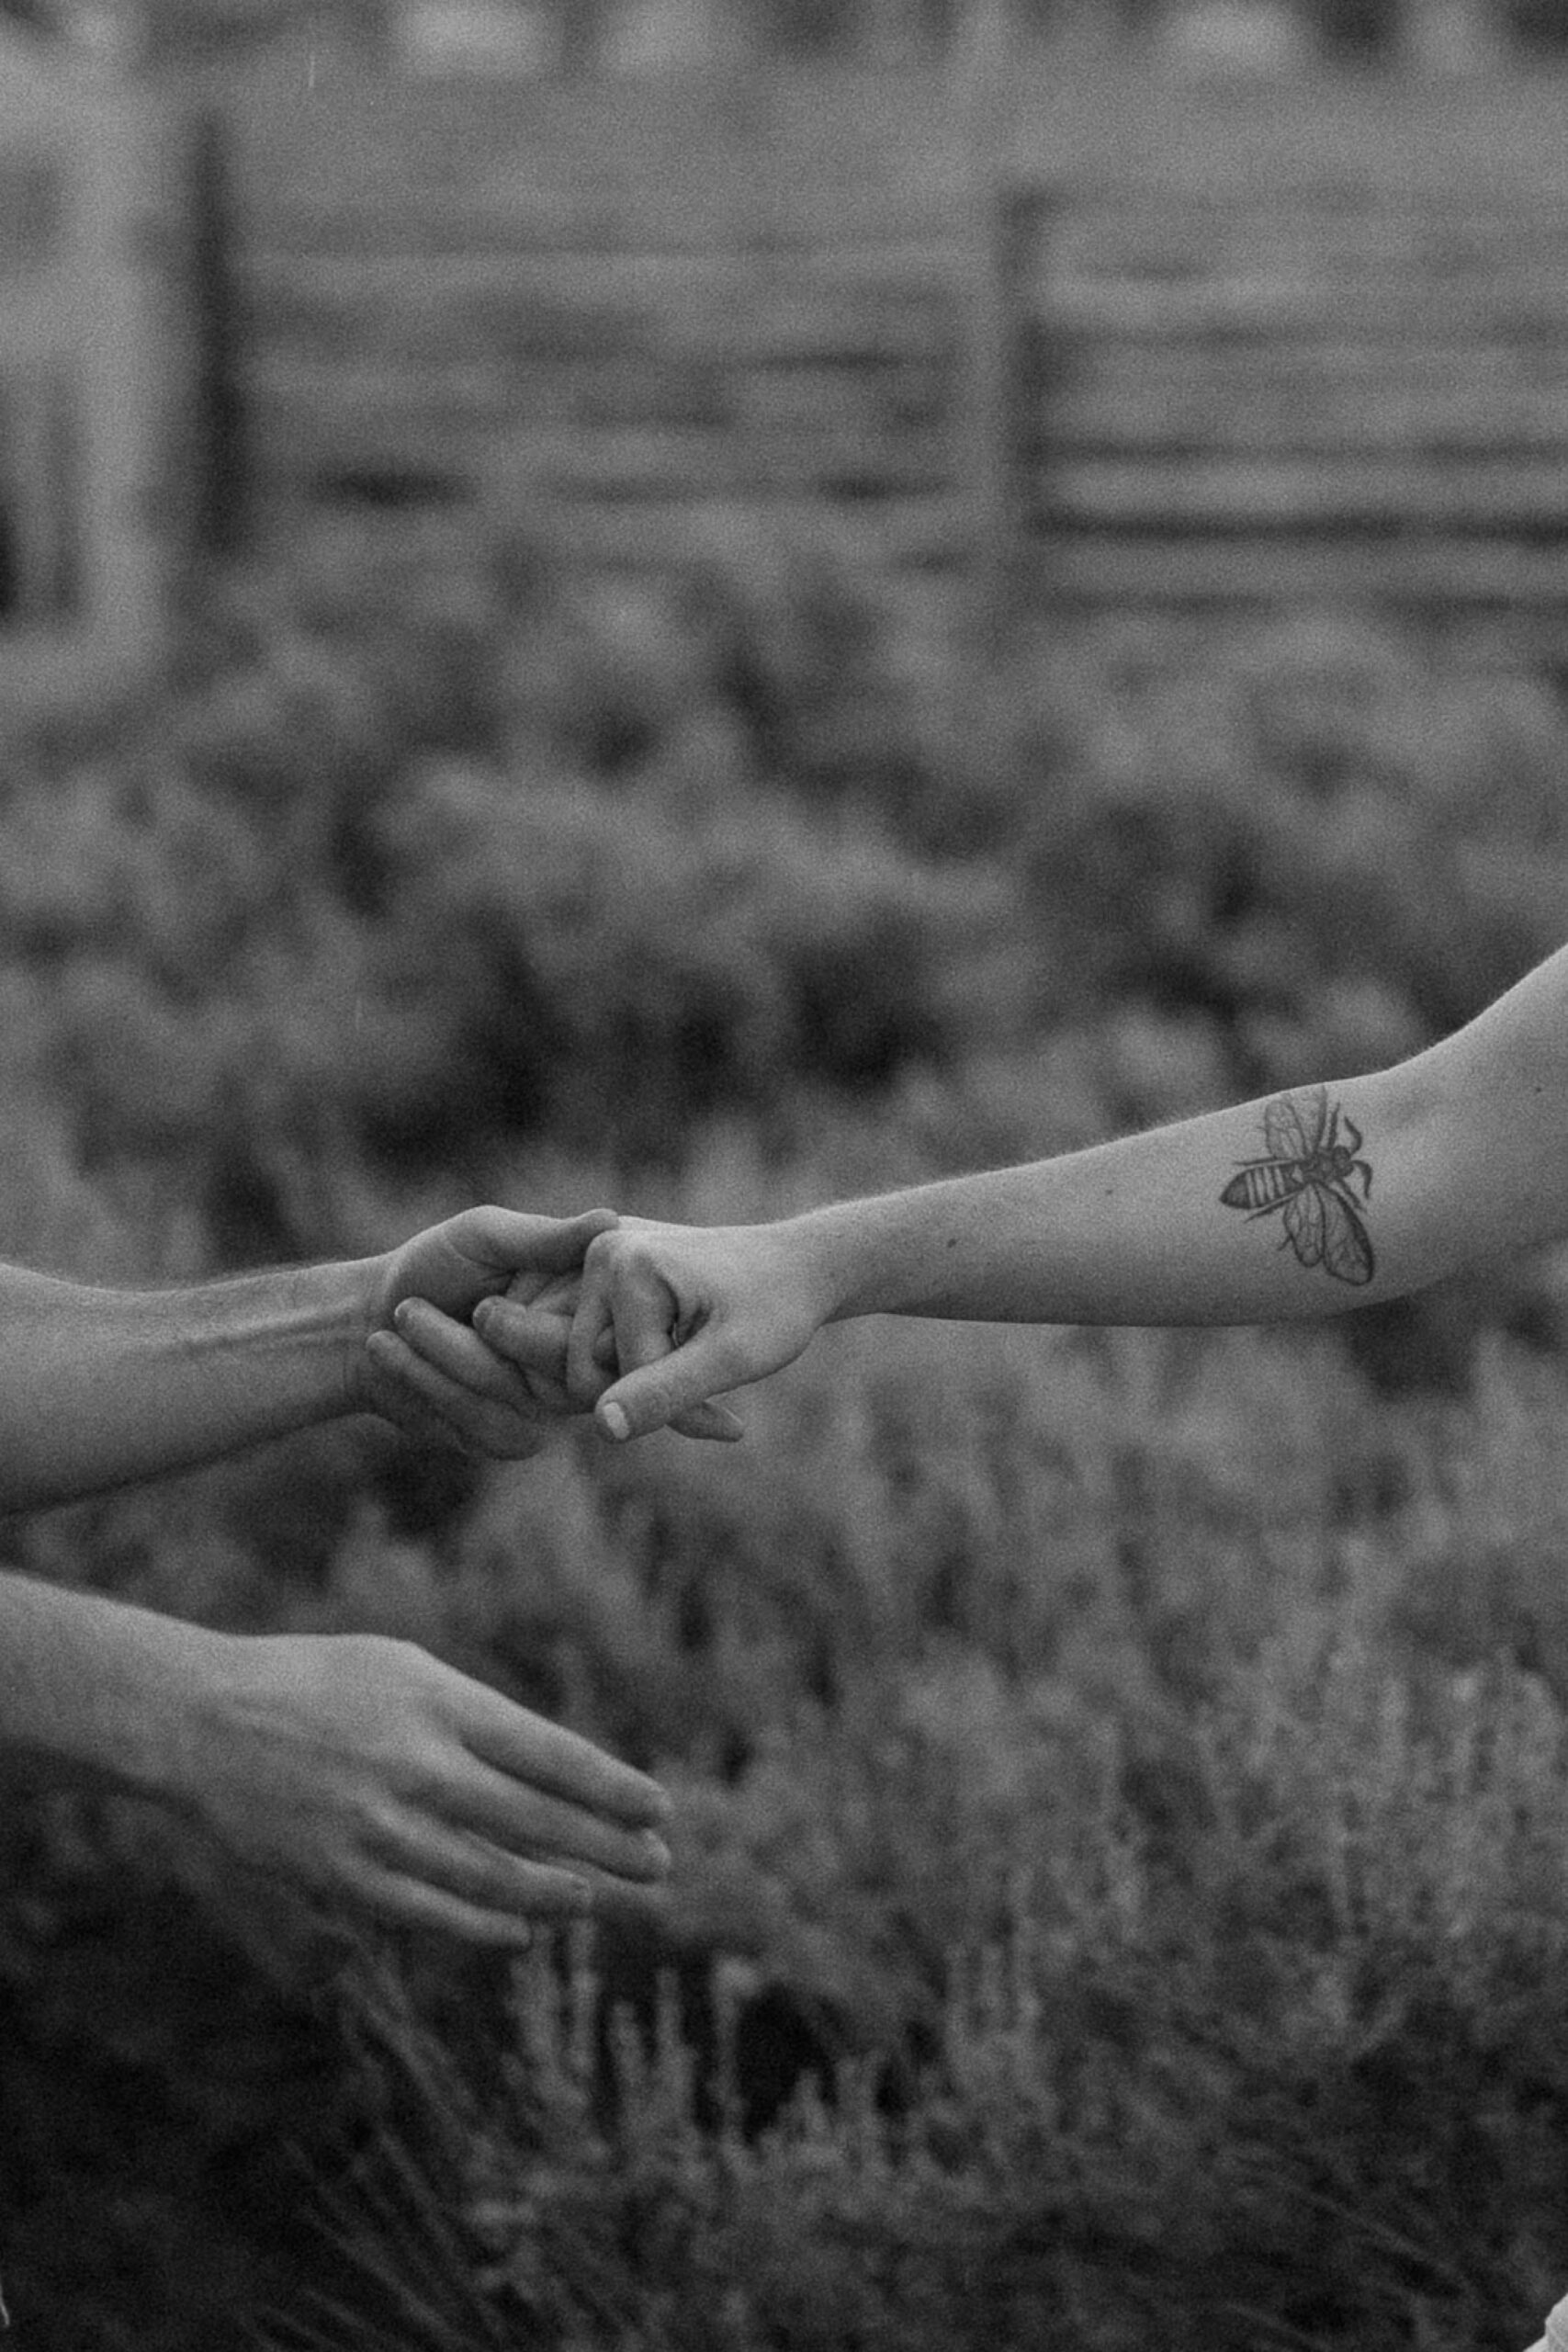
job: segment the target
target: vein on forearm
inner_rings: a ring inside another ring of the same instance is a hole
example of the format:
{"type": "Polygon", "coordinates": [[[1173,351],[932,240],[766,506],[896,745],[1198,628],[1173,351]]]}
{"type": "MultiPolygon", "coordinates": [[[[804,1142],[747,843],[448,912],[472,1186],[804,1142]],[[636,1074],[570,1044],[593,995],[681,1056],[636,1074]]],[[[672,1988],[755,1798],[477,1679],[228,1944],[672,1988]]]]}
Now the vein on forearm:
{"type": "Polygon", "coordinates": [[[0,1508],[21,1509],[186,1467],[344,1410],[344,1363],[360,1304],[352,1269],[328,1267],[273,1272],[170,1291],[97,1290],[12,1268],[0,1268],[0,1508]]]}

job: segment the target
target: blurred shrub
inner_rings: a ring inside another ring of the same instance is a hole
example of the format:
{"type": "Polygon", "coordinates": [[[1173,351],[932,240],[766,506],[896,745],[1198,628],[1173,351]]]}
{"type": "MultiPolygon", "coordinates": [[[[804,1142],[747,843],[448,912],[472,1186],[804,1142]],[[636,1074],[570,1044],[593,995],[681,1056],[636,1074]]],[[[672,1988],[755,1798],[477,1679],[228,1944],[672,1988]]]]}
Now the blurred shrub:
{"type": "Polygon", "coordinates": [[[333,535],[210,599],[162,699],[131,728],[10,783],[0,908],[28,1068],[78,1125],[87,1163],[174,1167],[227,1255],[332,1246],[330,1169],[479,1170],[501,1147],[551,1140],[622,1170],[686,1160],[713,1117],[761,1119],[781,1151],[817,1094],[899,1093],[940,1072],[957,1102],[988,1064],[1038,1114],[980,1123],[973,1157],[1025,1154],[1234,1096],[1397,1058],[1460,1023],[1558,943],[1568,926],[1561,708],[1544,680],[1466,671],[1391,625],[1032,626],[989,677],[966,678],[961,648],[870,574],[852,538],[766,534],[716,515],[687,582],[663,597],[573,582],[543,548],[514,539],[483,557],[412,537],[376,569],[333,535]]]}
{"type": "Polygon", "coordinates": [[[375,948],[393,991],[436,1025],[446,998],[451,1067],[474,1067],[473,1106],[547,1127],[568,1143],[654,1162],[685,1158],[694,1119],[717,1108],[766,1115],[792,1085],[811,1079],[850,1088],[884,1084],[909,1062],[958,1059],[987,1010],[965,983],[1008,898],[999,877],[946,874],[923,866],[863,824],[811,820],[761,799],[683,808],[670,791],[619,795],[581,785],[550,787],[449,770],[430,777],[397,814],[388,861],[398,877],[385,895],[375,948]]]}
{"type": "MultiPolygon", "coordinates": [[[[0,905],[31,1069],[75,1124],[88,1166],[172,1170],[226,1259],[332,1247],[331,1170],[364,1160],[399,1170],[472,1160],[490,1138],[551,1136],[620,1164],[679,1160],[705,1114],[780,1114],[801,1087],[865,1090],[919,1062],[954,1063],[996,1014],[994,939],[1010,914],[1004,876],[938,866],[897,845],[879,819],[804,811],[763,789],[723,721],[665,743],[654,720],[626,727],[660,753],[626,778],[619,756],[578,777],[537,763],[592,751],[558,662],[553,685],[506,632],[545,627],[537,582],[457,597],[446,619],[490,684],[456,718],[396,671],[375,605],[352,633],[330,571],[304,594],[310,628],[284,608],[276,582],[252,583],[209,616],[164,710],[144,718],[138,741],[12,785],[0,905]],[[502,670],[516,659],[531,682],[533,718],[502,689],[502,670]]],[[[420,605],[399,625],[417,637],[420,605]]]]}
{"type": "Polygon", "coordinates": [[[1105,989],[1205,1012],[1225,1029],[1245,1082],[1261,1089],[1351,1057],[1367,1063],[1393,1057],[1466,1019],[1560,941],[1568,926],[1568,838],[1556,784],[1565,735],[1561,709],[1545,682],[1465,673],[1389,626],[1341,630],[1296,622],[1193,644],[1182,632],[1035,650],[1000,686],[996,758],[1034,791],[1016,794],[1019,841],[1039,904],[1052,914],[1057,985],[1068,1004],[1105,989]]]}
{"type": "MultiPolygon", "coordinates": [[[[1557,1850],[1568,1824],[1563,1687],[1495,1648],[1495,1625],[1455,1615],[1439,1648],[1401,1646],[1435,1537],[1467,1554],[1498,1486],[1529,1475],[1562,1381],[1497,1357],[1497,1443],[1456,1409],[1372,1408],[1321,1342],[1133,1334],[1001,1349],[979,1334],[921,1341],[811,1360],[754,1399],[761,1424],[739,1456],[677,1446],[570,1461],[486,1504],[454,1555],[456,1615],[537,1678],[531,1691],[663,1770],[678,1792],[678,1871],[663,1938],[635,1925],[565,1953],[541,1949],[477,2020],[419,1967],[372,1970],[355,1994],[373,2081],[400,2087],[376,2169],[388,2203],[341,2187],[344,2259],[400,2295],[410,2341],[435,2346],[525,2332],[543,2346],[973,2345],[1062,2339],[1101,2352],[1148,2340],[1237,2352],[1298,2335],[1327,2347],[1505,2347],[1526,2337],[1559,2289],[1568,2108],[1555,1988],[1568,1943],[1557,1850]]],[[[341,2322],[276,2342],[369,2343],[351,2301],[341,2322]]],[[[1527,1506],[1561,1532],[1561,1479],[1527,1506]]]]}
{"type": "MultiPolygon", "coordinates": [[[[377,1624],[426,1642],[679,1782],[682,1861],[663,1953],[681,1984],[680,2041],[637,2141],[610,2023],[621,1990],[652,2026],[655,1971],[636,1935],[601,1943],[592,2116],[505,2118],[466,2151],[434,2241],[460,2342],[530,2311],[548,2341],[614,2344],[633,2283],[670,2343],[806,2343],[851,2312],[868,2344],[1059,2335],[1101,2352],[1143,2343],[1500,2346],[1527,2339],[1561,2284],[1562,2087],[1551,2038],[1563,1660],[1561,1378],[1528,1273],[1381,1328],[1403,1377],[1447,1314],[1453,1394],[1390,1400],[1328,1336],[840,1333],[751,1402],[749,1447],[567,1453],[513,1481],[341,1430],[14,1532],[25,1563],[232,1626],[377,1624]],[[758,2138],[802,2081],[853,2060],[873,2089],[758,2138]],[[716,2132],[716,2038],[731,2000],[744,2151],[716,2132]],[[1506,1321],[1545,1342],[1539,1365],[1472,1332],[1506,1321]]],[[[0,803],[0,1063],[14,1115],[0,1147],[0,1248],[107,1281],[378,1244],[479,1192],[566,1208],[605,1193],[660,1214],[739,1216],[1077,1143],[1235,1095],[1393,1059],[1465,1018],[1568,931],[1561,708],[1545,681],[1474,673],[1388,623],[1181,628],[1043,621],[984,676],[833,538],[745,539],[720,517],[690,581],[668,596],[572,584],[542,549],[322,539],[210,594],[158,693],[8,758],[0,803]]],[[[114,1957],[130,1906],[117,1878],[28,2077],[28,2130],[49,2143],[41,2082],[165,1999],[146,2064],[177,2106],[178,1982],[160,1980],[145,1920],[129,1970],[114,1957]]],[[[57,1903],[58,1849],[19,1855],[0,1961],[23,2010],[48,1975],[25,1906],[57,1903]]],[[[433,2143],[429,2105],[384,2143],[414,2170],[433,2143]]],[[[499,2048],[493,1984],[469,2020],[499,2048]]]]}

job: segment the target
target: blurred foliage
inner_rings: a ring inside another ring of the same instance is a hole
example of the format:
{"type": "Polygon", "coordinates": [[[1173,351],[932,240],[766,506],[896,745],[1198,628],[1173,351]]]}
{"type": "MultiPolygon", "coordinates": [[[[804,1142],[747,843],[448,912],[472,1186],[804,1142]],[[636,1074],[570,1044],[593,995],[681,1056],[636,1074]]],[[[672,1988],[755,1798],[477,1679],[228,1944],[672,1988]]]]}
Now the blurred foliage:
{"type": "MultiPolygon", "coordinates": [[[[1019,2340],[1482,2352],[1526,2341],[1564,2276],[1561,1709],[1568,1696],[1558,1268],[1544,1261],[1318,1333],[839,1332],[749,1402],[745,1447],[605,1450],[582,1438],[516,1475],[439,1463],[359,1425],[14,1527],[10,1556],[34,1571],[231,1627],[374,1628],[415,1639],[664,1774],[680,1793],[680,1867],[664,1926],[614,1925],[564,1969],[568,2048],[552,2041],[556,1976],[399,1942],[336,1964],[317,1922],[125,1810],[17,1793],[3,1826],[0,2279],[32,2346],[239,2346],[262,2305],[338,2282],[332,2342],[755,2346],[1019,2340]]],[[[1033,616],[989,666],[830,531],[767,537],[718,517],[689,576],[662,589],[585,584],[523,539],[474,550],[446,523],[321,530],[268,564],[198,582],[168,673],[121,705],[13,735],[0,757],[0,1252],[111,1283],[381,1247],[472,1197],[729,1218],[1043,1151],[1414,1051],[1478,1009],[1568,933],[1559,687],[1371,615],[1194,626],[1033,616]]]]}
{"type": "Polygon", "coordinates": [[[470,2343],[725,2347],[1063,2342],[1250,2352],[1260,2343],[1500,2352],[1525,2340],[1562,2283],[1568,2091],[1562,2066],[1565,1679],[1558,1579],[1566,1493],[1551,1464],[1564,1399],[1562,1371],[1493,1351],[1483,1407],[1370,1405],[1330,1344],[1268,1336],[859,1334],[760,1392],[743,1456],[659,1446],[604,1467],[589,1450],[492,1498],[444,1555],[452,1623],[477,1630],[531,1691],[663,1769],[677,1792],[678,1872],[663,1941],[632,1927],[477,1987],[428,1966],[368,1962],[353,1997],[374,2098],[401,2120],[328,2197],[345,2266],[338,2315],[276,2325],[278,2346],[470,2343]],[[367,2326],[350,2276],[395,2304],[367,2326]]]}

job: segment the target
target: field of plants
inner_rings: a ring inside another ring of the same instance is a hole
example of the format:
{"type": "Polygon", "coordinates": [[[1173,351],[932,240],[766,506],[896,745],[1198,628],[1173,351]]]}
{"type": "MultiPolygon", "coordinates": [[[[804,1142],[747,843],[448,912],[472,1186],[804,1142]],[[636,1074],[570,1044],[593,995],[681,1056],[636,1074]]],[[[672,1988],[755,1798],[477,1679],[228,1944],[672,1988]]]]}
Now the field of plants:
{"type": "MultiPolygon", "coordinates": [[[[1568,1477],[1564,1270],[1551,1260],[1481,1271],[1421,1301],[1284,1332],[1022,1331],[871,1323],[838,1331],[744,1407],[744,1444],[607,1450],[581,1428],[530,1465],[454,1465],[363,1423],[6,1530],[14,1564],[231,1628],[368,1628],[414,1638],[662,1775],[677,1796],[675,1878],[660,1931],[605,1925],[517,1964],[367,1933],[345,1963],[311,1917],[125,1805],[21,1790],[0,1821],[0,2277],[24,2352],[539,2348],[539,2352],[1519,2352],[1568,2281],[1568,1477]]],[[[470,546],[392,523],[321,534],[273,567],[204,583],[154,690],[7,745],[0,787],[0,1252],[111,1283],[377,1248],[473,1199],[732,1217],[1049,1150],[1403,1055],[1461,1022],[1568,935],[1568,716],[1555,675],[1468,667],[1394,623],[1349,613],[1231,625],[1022,623],[992,663],[880,594],[840,538],[738,525],[684,582],[636,598],[573,584],[543,545],[470,546]]]]}

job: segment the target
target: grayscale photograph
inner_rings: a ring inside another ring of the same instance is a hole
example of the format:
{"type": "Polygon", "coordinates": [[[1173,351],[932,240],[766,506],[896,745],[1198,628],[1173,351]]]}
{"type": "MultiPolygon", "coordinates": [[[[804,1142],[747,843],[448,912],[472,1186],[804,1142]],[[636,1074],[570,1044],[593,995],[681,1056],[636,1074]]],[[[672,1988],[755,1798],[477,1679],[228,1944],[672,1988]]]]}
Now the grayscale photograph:
{"type": "Polygon", "coordinates": [[[1568,0],[0,0],[0,2352],[1568,2352],[1568,0]]]}

